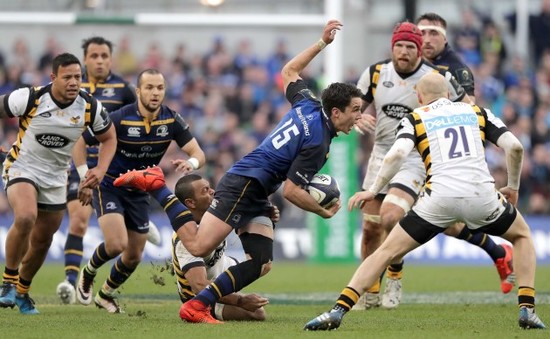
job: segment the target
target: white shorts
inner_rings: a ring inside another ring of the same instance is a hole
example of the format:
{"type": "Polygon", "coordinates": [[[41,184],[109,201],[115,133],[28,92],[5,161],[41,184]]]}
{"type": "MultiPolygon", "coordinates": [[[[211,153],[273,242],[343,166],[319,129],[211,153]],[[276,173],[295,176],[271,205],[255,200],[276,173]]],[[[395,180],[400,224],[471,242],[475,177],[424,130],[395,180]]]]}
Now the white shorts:
{"type": "MultiPolygon", "coordinates": [[[[426,176],[426,172],[419,155],[418,155],[414,149],[405,160],[398,172],[392,179],[379,193],[382,194],[387,194],[389,187],[397,187],[404,190],[413,195],[413,198],[416,198],[423,187],[426,176]]],[[[373,184],[383,162],[384,157],[387,151],[380,148],[375,145],[375,146],[369,159],[367,170],[362,187],[365,191],[373,184]]]]}
{"type": "Polygon", "coordinates": [[[444,197],[425,194],[421,196],[413,207],[413,211],[421,218],[433,225],[443,228],[447,228],[458,222],[462,222],[466,224],[468,228],[474,230],[488,225],[496,221],[506,209],[505,205],[506,199],[494,189],[487,192],[480,197],[444,197]]]}
{"type": "Polygon", "coordinates": [[[20,169],[14,162],[7,171],[4,172],[3,179],[4,187],[6,188],[10,185],[21,181],[33,183],[37,189],[37,201],[39,208],[42,207],[48,208],[49,205],[54,209],[63,209],[66,204],[67,186],[67,172],[64,172],[62,175],[45,178],[41,175],[37,175],[33,172],[26,169],[20,169]]]}

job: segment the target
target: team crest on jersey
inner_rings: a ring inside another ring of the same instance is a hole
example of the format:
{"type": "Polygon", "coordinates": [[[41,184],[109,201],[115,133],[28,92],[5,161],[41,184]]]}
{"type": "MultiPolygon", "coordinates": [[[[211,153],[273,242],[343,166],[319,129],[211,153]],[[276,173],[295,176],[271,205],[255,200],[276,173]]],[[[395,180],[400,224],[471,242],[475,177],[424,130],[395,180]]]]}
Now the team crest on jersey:
{"type": "Polygon", "coordinates": [[[126,134],[130,137],[139,137],[140,135],[140,128],[138,127],[129,127],[127,131],[129,132],[126,134]]]}
{"type": "Polygon", "coordinates": [[[168,127],[166,125],[162,125],[158,127],[156,131],[156,135],[162,137],[166,137],[168,134],[168,127]]]}
{"type": "Polygon", "coordinates": [[[36,141],[43,146],[49,148],[61,148],[65,146],[69,143],[69,139],[68,139],[63,136],[58,135],[54,134],[39,134],[37,135],[36,136],[36,141]]]}
{"type": "Polygon", "coordinates": [[[72,125],[78,125],[79,122],[81,117],[79,116],[73,116],[75,117],[70,117],[70,121],[72,125]]]}
{"type": "Polygon", "coordinates": [[[111,97],[115,96],[115,88],[104,88],[101,95],[104,97],[111,97]]]}
{"type": "Polygon", "coordinates": [[[401,119],[413,111],[410,107],[404,105],[398,104],[392,103],[394,104],[389,104],[382,106],[382,110],[387,116],[398,119],[401,119]]]}
{"type": "Polygon", "coordinates": [[[466,69],[463,68],[456,71],[457,77],[459,82],[462,83],[470,81],[470,75],[467,69],[466,69]]]}

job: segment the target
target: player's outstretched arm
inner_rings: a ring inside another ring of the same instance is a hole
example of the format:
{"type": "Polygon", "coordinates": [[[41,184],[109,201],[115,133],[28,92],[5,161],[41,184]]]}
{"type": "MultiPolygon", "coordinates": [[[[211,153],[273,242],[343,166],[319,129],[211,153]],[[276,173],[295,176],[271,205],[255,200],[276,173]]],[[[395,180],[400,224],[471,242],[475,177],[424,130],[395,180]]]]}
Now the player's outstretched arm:
{"type": "Polygon", "coordinates": [[[284,92],[286,93],[287,86],[291,83],[301,79],[299,75],[308,64],[329,44],[333,41],[337,30],[341,30],[342,24],[337,20],[330,20],[324,28],[322,37],[315,43],[297,55],[284,66],[281,72],[284,88],[284,92]]]}

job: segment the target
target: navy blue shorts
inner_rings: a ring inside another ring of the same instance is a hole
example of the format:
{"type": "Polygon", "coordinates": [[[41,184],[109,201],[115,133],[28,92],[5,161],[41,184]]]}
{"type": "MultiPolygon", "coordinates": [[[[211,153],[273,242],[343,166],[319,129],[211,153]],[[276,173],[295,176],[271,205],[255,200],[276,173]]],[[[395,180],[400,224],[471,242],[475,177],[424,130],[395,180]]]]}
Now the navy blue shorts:
{"type": "Polygon", "coordinates": [[[98,218],[109,213],[118,213],[123,215],[126,228],[141,234],[148,233],[149,227],[149,213],[150,199],[147,193],[135,191],[131,191],[110,186],[102,185],[94,191],[92,204],[96,212],[98,218]]]}
{"type": "Polygon", "coordinates": [[[269,217],[272,208],[264,188],[256,179],[228,173],[226,173],[221,179],[216,187],[214,199],[207,211],[211,213],[235,229],[237,229],[247,225],[253,217],[262,216],[269,217]]]}
{"type": "Polygon", "coordinates": [[[67,202],[73,201],[78,199],[78,190],[80,182],[80,178],[76,169],[73,165],[71,168],[69,172],[67,186],[67,202]]]}

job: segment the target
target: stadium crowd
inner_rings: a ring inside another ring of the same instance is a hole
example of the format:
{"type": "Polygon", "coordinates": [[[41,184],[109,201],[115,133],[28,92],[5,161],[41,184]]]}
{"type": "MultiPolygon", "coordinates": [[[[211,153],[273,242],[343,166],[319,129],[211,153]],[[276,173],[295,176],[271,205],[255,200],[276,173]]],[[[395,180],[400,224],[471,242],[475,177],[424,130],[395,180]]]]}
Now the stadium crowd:
{"type": "MultiPolygon", "coordinates": [[[[166,77],[168,84],[167,105],[181,114],[191,126],[206,156],[207,162],[201,174],[214,184],[235,161],[256,147],[290,106],[283,94],[280,70],[293,54],[282,39],[274,42],[273,49],[266,58],[261,58],[249,41],[243,38],[236,46],[229,46],[222,36],[213,37],[211,49],[192,55],[184,43],[176,44],[173,53],[163,52],[156,43],[150,42],[143,58],[138,58],[132,51],[132,41],[126,37],[114,44],[113,71],[124,76],[133,85],[140,70],[157,67],[166,77]]],[[[521,183],[519,208],[526,214],[550,214],[550,143],[550,49],[537,50],[526,59],[515,53],[505,37],[512,34],[513,25],[502,26],[466,11],[463,18],[464,24],[451,31],[450,43],[472,70],[475,78],[476,103],[489,108],[507,124],[512,132],[520,139],[526,151],[521,183]]],[[[30,56],[27,41],[22,38],[16,41],[10,50],[0,50],[0,95],[25,85],[43,86],[49,82],[49,73],[53,57],[64,50],[58,39],[50,36],[46,42],[43,54],[36,60],[30,56]]],[[[505,160],[502,152],[489,145],[487,152],[487,159],[498,187],[506,185],[505,160]]],[[[16,138],[18,128],[16,119],[0,121],[0,146],[8,149],[16,138]]],[[[361,147],[356,158],[358,183],[363,177],[372,144],[372,137],[367,135],[361,137],[361,147]]],[[[173,144],[161,164],[166,176],[168,186],[172,188],[179,177],[174,171],[170,161],[180,150],[173,144]]],[[[322,75],[309,68],[303,75],[310,89],[322,88],[322,75]]],[[[361,70],[350,70],[346,72],[345,82],[356,83],[361,70]]],[[[10,212],[4,193],[0,197],[0,214],[10,212]]]]}

